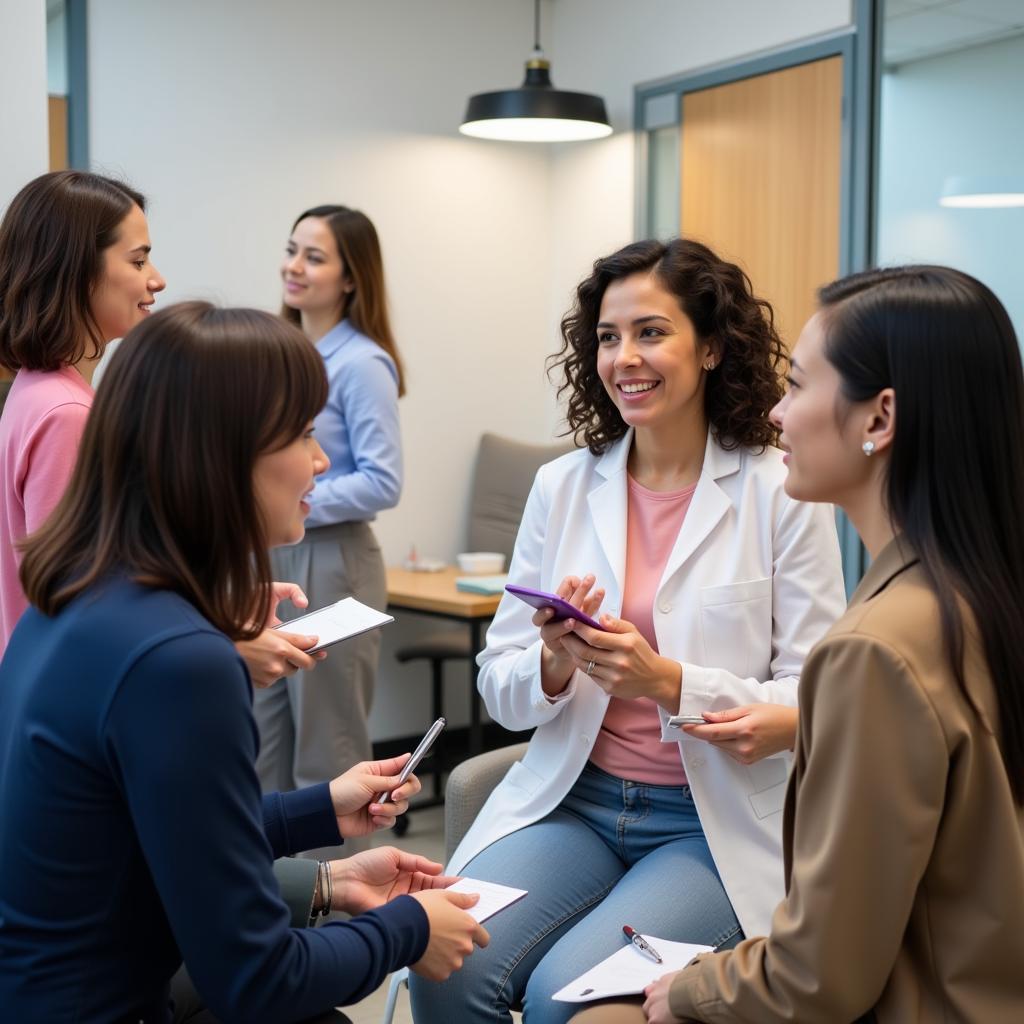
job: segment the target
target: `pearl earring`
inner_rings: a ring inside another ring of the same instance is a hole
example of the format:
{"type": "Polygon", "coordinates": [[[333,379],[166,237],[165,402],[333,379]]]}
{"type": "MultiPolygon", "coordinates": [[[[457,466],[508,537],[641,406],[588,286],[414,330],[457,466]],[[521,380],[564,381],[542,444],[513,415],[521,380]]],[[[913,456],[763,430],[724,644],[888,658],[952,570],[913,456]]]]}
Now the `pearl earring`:
{"type": "Polygon", "coordinates": [[[875,443],[869,440],[862,443],[862,450],[867,457],[872,456],[875,450],[875,443]]]}
{"type": "Polygon", "coordinates": [[[705,364],[704,369],[709,372],[714,369],[715,365],[714,361],[712,360],[705,364]]]}

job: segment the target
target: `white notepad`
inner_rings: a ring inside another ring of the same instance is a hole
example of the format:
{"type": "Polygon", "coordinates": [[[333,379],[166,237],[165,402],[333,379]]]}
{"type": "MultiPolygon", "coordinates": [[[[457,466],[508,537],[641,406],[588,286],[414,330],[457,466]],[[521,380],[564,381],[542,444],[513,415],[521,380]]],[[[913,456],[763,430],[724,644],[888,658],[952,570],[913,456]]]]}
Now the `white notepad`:
{"type": "Polygon", "coordinates": [[[478,903],[465,911],[480,923],[527,895],[527,891],[491,882],[464,877],[449,887],[447,891],[481,895],[478,903]]]}
{"type": "Polygon", "coordinates": [[[644,936],[663,958],[663,963],[657,963],[624,939],[623,948],[601,962],[554,994],[552,999],[569,1002],[583,1002],[616,996],[641,994],[646,987],[665,975],[680,970],[699,954],[713,952],[712,946],[674,942],[645,934],[644,936]]]}
{"type": "Polygon", "coordinates": [[[314,653],[349,638],[394,621],[393,616],[378,611],[351,597],[347,597],[331,605],[280,624],[276,629],[306,635],[319,637],[316,645],[305,653],[314,653]]]}

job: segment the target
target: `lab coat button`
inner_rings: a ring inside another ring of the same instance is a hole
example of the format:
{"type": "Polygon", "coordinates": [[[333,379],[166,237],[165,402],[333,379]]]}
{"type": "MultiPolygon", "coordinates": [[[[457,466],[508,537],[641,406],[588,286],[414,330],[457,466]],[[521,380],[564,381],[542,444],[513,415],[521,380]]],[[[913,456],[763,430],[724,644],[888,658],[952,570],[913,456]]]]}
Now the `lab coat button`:
{"type": "Polygon", "coordinates": [[[694,768],[700,768],[704,766],[705,762],[703,758],[699,757],[691,760],[690,764],[694,768]]]}
{"type": "Polygon", "coordinates": [[[544,710],[548,706],[548,702],[544,700],[539,700],[535,702],[534,707],[537,710],[544,710]]]}
{"type": "Polygon", "coordinates": [[[585,746],[589,746],[590,742],[590,738],[585,735],[581,735],[581,741],[585,746]]]}
{"type": "Polygon", "coordinates": [[[667,614],[671,612],[672,608],[671,603],[666,601],[661,603],[659,609],[662,613],[667,614]]]}

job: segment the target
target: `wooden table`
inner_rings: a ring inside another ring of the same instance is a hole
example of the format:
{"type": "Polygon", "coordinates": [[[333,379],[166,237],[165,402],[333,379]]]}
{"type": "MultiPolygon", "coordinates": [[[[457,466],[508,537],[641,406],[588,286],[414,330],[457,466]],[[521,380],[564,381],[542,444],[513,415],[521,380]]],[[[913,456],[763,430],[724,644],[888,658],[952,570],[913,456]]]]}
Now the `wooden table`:
{"type": "Polygon", "coordinates": [[[448,567],[438,572],[416,572],[395,568],[387,568],[388,608],[397,611],[411,611],[428,616],[461,622],[468,626],[470,641],[470,733],[469,748],[471,756],[482,751],[482,729],[479,692],[476,683],[477,672],[476,657],[483,648],[484,626],[490,621],[498,607],[500,595],[482,595],[458,591],[455,586],[456,578],[467,575],[454,567],[448,567]]]}

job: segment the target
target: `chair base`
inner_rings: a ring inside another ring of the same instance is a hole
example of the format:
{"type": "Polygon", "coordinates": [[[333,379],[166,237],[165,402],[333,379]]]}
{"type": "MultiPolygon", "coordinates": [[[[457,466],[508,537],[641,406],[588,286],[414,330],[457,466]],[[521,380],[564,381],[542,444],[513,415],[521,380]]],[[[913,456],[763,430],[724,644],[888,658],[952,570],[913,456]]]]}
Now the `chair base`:
{"type": "Polygon", "coordinates": [[[391,976],[382,1020],[382,1024],[392,1024],[397,1005],[397,1001],[400,990],[403,986],[408,990],[409,982],[409,969],[405,967],[397,971],[391,976]]]}

